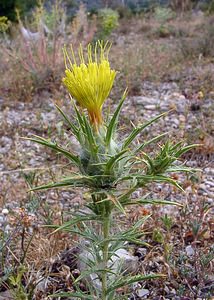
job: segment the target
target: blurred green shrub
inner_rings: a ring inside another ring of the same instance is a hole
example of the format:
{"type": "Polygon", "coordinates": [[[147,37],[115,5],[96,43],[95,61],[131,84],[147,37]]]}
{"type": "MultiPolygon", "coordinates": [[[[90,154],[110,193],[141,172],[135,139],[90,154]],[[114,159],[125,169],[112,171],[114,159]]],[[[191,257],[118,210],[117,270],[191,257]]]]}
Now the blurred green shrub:
{"type": "Polygon", "coordinates": [[[175,12],[172,11],[172,9],[165,7],[157,7],[155,8],[154,17],[155,19],[162,24],[163,24],[171,20],[176,16],[175,12]]]}
{"type": "Polygon", "coordinates": [[[4,33],[9,29],[10,25],[10,23],[7,17],[5,16],[0,16],[0,33],[4,33]]]}
{"type": "Polygon", "coordinates": [[[198,2],[200,1],[188,0],[170,0],[169,3],[170,6],[173,10],[178,11],[184,12],[185,11],[189,10],[194,7],[193,6],[194,2],[198,2]]]}
{"type": "Polygon", "coordinates": [[[117,11],[119,15],[120,18],[126,18],[126,19],[131,17],[132,16],[132,12],[130,8],[126,6],[121,5],[117,7],[117,11]]]}
{"type": "Polygon", "coordinates": [[[214,0],[212,0],[212,2],[211,0],[209,4],[207,4],[207,6],[206,12],[209,14],[214,14],[214,0]]]}
{"type": "Polygon", "coordinates": [[[109,8],[105,8],[98,11],[98,19],[100,27],[99,38],[105,39],[107,37],[111,34],[114,29],[116,29],[119,24],[118,22],[119,16],[118,12],[109,8]]]}
{"type": "Polygon", "coordinates": [[[15,14],[15,0],[1,0],[0,7],[0,15],[2,15],[7,17],[11,20],[15,20],[16,15],[15,14]]]}
{"type": "Polygon", "coordinates": [[[201,56],[206,57],[213,57],[214,55],[214,46],[213,48],[214,42],[214,18],[211,18],[208,22],[204,24],[204,32],[203,36],[200,36],[196,38],[187,40],[188,39],[182,40],[181,41],[180,45],[181,53],[182,53],[184,57],[197,58],[201,56]]]}
{"type": "Polygon", "coordinates": [[[155,20],[160,24],[158,28],[155,31],[155,35],[162,38],[168,37],[175,34],[174,33],[173,27],[166,23],[168,22],[176,17],[175,11],[174,13],[171,8],[165,7],[161,7],[159,6],[155,8],[154,15],[155,20]]]}
{"type": "Polygon", "coordinates": [[[23,16],[27,14],[27,12],[37,5],[37,0],[29,0],[25,1],[21,0],[0,0],[0,15],[4,15],[4,16],[8,17],[9,20],[14,21],[16,20],[16,14],[15,9],[17,9],[19,10],[21,15],[23,16]]]}

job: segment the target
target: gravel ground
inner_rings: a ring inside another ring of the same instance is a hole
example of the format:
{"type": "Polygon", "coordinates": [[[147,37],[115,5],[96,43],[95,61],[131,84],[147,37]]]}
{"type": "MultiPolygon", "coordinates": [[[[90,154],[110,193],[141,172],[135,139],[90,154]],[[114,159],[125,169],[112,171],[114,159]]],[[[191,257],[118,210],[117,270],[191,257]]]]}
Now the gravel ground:
{"type": "MultiPolygon", "coordinates": [[[[9,106],[0,99],[0,169],[1,179],[0,198],[6,207],[20,206],[19,200],[26,198],[26,188],[23,179],[22,173],[23,168],[27,172],[36,169],[40,171],[46,168],[54,169],[55,162],[55,158],[51,157],[50,152],[45,152],[41,146],[21,138],[28,137],[34,134],[63,139],[67,139],[67,132],[63,130],[62,123],[59,116],[49,95],[43,95],[39,100],[37,99],[32,103],[15,103],[9,106]],[[20,191],[20,195],[17,194],[16,190],[20,191]]],[[[170,137],[174,140],[182,139],[186,140],[188,135],[195,131],[203,126],[212,126],[214,123],[206,123],[206,111],[212,110],[213,104],[213,99],[206,99],[200,100],[197,95],[192,99],[187,99],[184,94],[180,91],[176,83],[163,83],[158,86],[148,82],[145,82],[142,87],[142,95],[127,98],[122,111],[122,121],[123,129],[120,133],[121,137],[127,134],[127,129],[130,125],[130,120],[135,124],[146,121],[160,113],[171,110],[169,114],[153,125],[146,131],[144,136],[154,136],[163,132],[168,132],[170,137]]],[[[205,145],[203,150],[192,153],[187,157],[186,165],[202,169],[198,174],[199,179],[198,186],[198,193],[206,198],[208,203],[212,204],[214,197],[213,169],[214,165],[213,153],[209,150],[213,145],[213,140],[209,139],[209,145],[205,145]]],[[[168,197],[182,201],[185,197],[178,192],[172,192],[172,189],[167,186],[163,186],[157,184],[153,193],[158,193],[161,189],[168,197]]],[[[72,198],[81,197],[74,192],[62,192],[62,204],[69,205],[72,198]]],[[[73,138],[71,147],[73,151],[78,151],[78,147],[73,138]]],[[[188,185],[186,189],[187,194],[193,193],[193,198],[196,197],[188,185]]],[[[181,182],[186,180],[185,175],[178,175],[181,182]]],[[[68,103],[63,105],[66,111],[69,111],[68,103]]],[[[200,142],[200,135],[197,140],[192,140],[191,143],[200,142]]],[[[51,198],[52,192],[49,192],[50,202],[56,200],[51,198]]],[[[116,107],[117,103],[112,101],[112,106],[116,107]]],[[[208,130],[210,131],[214,130],[213,127],[208,130]]]]}
{"type": "MultiPolygon", "coordinates": [[[[168,200],[174,200],[184,204],[189,203],[197,206],[199,198],[210,205],[214,205],[214,157],[212,152],[213,142],[211,135],[214,129],[212,121],[206,119],[206,114],[213,109],[213,99],[201,99],[200,94],[190,99],[184,94],[174,82],[155,85],[146,81],[142,86],[141,96],[128,97],[123,109],[121,122],[122,128],[120,135],[122,139],[127,133],[130,126],[130,121],[136,125],[153,117],[162,112],[172,111],[156,124],[150,127],[141,138],[154,136],[163,132],[168,132],[170,137],[175,141],[181,139],[188,140],[192,137],[191,142],[198,143],[202,139],[198,130],[202,128],[208,133],[202,141],[205,145],[196,151],[186,156],[186,165],[202,169],[196,175],[197,184],[195,189],[184,174],[178,174],[178,179],[184,187],[186,193],[182,194],[170,186],[157,184],[146,191],[150,193],[150,197],[163,197],[168,200]]],[[[46,178],[46,170],[49,178],[59,168],[60,164],[50,152],[46,152],[39,146],[21,138],[35,134],[65,140],[70,139],[68,131],[62,127],[62,123],[49,95],[44,95],[30,103],[20,103],[7,104],[0,98],[0,203],[3,209],[16,210],[29,198],[26,192],[28,188],[22,174],[35,170],[40,174],[42,180],[46,178]]],[[[48,204],[53,205],[57,203],[65,210],[77,209],[82,202],[82,196],[80,192],[72,191],[62,191],[58,193],[51,191],[41,195],[41,199],[46,200],[48,204]]],[[[141,284],[132,287],[135,291],[131,299],[192,299],[176,297],[176,287],[171,284],[163,286],[165,298],[155,298],[154,293],[150,293],[153,286],[141,284]]],[[[162,207],[159,213],[176,214],[180,211],[171,207],[162,207]]],[[[192,246],[187,243],[182,250],[190,257],[194,254],[192,246]]],[[[153,260],[145,266],[156,271],[159,260],[153,260]]],[[[0,215],[0,226],[4,227],[5,218],[4,211],[0,215]]],[[[73,139],[71,147],[73,151],[78,151],[78,146],[73,139]]],[[[67,112],[71,111],[67,102],[63,106],[67,112]]],[[[136,219],[136,215],[130,217],[131,222],[136,219]]],[[[139,196],[145,192],[139,191],[135,196],[139,196]]],[[[116,107],[116,103],[110,100],[112,106],[116,107]]],[[[196,299],[204,299],[201,291],[202,296],[196,299]]],[[[142,252],[147,251],[142,248],[142,252]]]]}

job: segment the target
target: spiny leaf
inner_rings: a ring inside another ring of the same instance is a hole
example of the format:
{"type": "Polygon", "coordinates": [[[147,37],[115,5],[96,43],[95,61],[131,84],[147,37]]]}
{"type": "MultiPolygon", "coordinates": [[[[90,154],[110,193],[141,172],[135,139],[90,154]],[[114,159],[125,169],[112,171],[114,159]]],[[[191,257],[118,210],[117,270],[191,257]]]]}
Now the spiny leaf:
{"type": "Polygon", "coordinates": [[[139,152],[140,151],[144,148],[152,143],[153,143],[159,140],[163,137],[167,135],[169,133],[164,133],[162,134],[161,134],[145,142],[138,147],[134,152],[135,153],[139,152]]]}
{"type": "Polygon", "coordinates": [[[60,226],[54,225],[44,225],[44,227],[55,228],[57,229],[51,234],[54,234],[59,231],[66,230],[70,227],[71,227],[77,224],[78,223],[86,221],[99,221],[100,219],[100,217],[96,215],[91,214],[91,215],[84,216],[78,215],[70,221],[66,222],[60,226]]]}
{"type": "Polygon", "coordinates": [[[137,182],[137,187],[141,187],[153,181],[156,182],[164,182],[169,183],[175,186],[183,192],[185,192],[181,186],[173,179],[169,177],[167,177],[163,175],[148,175],[134,174],[130,174],[132,175],[128,175],[121,178],[116,182],[117,184],[120,182],[130,180],[137,182]]]}
{"type": "Polygon", "coordinates": [[[78,187],[83,187],[88,185],[89,186],[93,185],[93,180],[89,177],[85,176],[81,176],[77,177],[78,176],[74,177],[68,178],[59,182],[51,183],[49,183],[45,185],[43,185],[30,189],[30,191],[35,191],[44,190],[52,188],[57,188],[69,186],[70,188],[71,186],[78,187]]]}
{"type": "Polygon", "coordinates": [[[75,104],[73,100],[71,100],[75,110],[76,116],[77,114],[77,118],[80,128],[81,126],[82,132],[84,135],[86,134],[84,126],[83,117],[84,113],[82,111],[82,116],[80,113],[75,104]]]}
{"type": "MultiPolygon", "coordinates": [[[[117,235],[119,236],[111,237],[108,239],[106,239],[96,244],[99,246],[100,246],[107,241],[111,243],[112,242],[128,242],[126,241],[140,245],[142,245],[146,247],[152,247],[149,244],[143,241],[139,240],[140,239],[136,237],[126,236],[121,236],[117,235]]],[[[139,231],[138,236],[139,237],[140,237],[144,235],[144,233],[142,232],[140,233],[139,231]]],[[[111,256],[115,254],[114,253],[112,254],[111,255],[111,256]]],[[[110,250],[110,252],[114,252],[112,251],[110,250]]],[[[121,248],[120,246],[119,249],[121,248]]],[[[112,247],[113,249],[113,246],[112,247]]]]}
{"type": "Polygon", "coordinates": [[[106,167],[105,174],[109,174],[109,173],[113,167],[116,162],[120,159],[121,159],[125,157],[122,157],[124,153],[125,153],[129,150],[125,149],[127,150],[124,150],[120,152],[114,156],[110,158],[106,164],[106,167]]]}
{"type": "Polygon", "coordinates": [[[123,277],[119,280],[114,283],[116,284],[114,284],[107,289],[107,292],[108,294],[113,291],[121,287],[132,284],[133,283],[141,281],[154,279],[161,278],[165,278],[166,276],[162,274],[151,274],[149,275],[139,275],[133,276],[123,277]]]}
{"type": "Polygon", "coordinates": [[[173,205],[183,207],[183,205],[177,202],[165,200],[148,199],[140,199],[136,201],[135,200],[124,203],[125,206],[130,205],[144,205],[148,204],[155,205],[173,205]]]}
{"type": "Polygon", "coordinates": [[[84,129],[85,127],[86,137],[87,138],[90,148],[92,156],[93,155],[97,153],[98,147],[96,144],[93,133],[92,129],[85,116],[86,115],[83,115],[84,129]]]}
{"type": "Polygon", "coordinates": [[[199,147],[203,145],[201,144],[191,144],[193,145],[189,145],[182,148],[175,153],[175,157],[177,158],[179,157],[186,152],[196,147],[199,147]]]}
{"type": "Polygon", "coordinates": [[[167,173],[174,172],[183,172],[194,173],[202,170],[198,169],[195,169],[183,166],[173,166],[167,169],[167,173]]]}
{"type": "Polygon", "coordinates": [[[125,99],[126,99],[127,93],[127,88],[124,92],[124,93],[114,114],[112,117],[110,122],[107,128],[106,137],[106,145],[109,146],[113,135],[116,129],[117,124],[118,120],[118,117],[120,112],[125,99]]]}
{"type": "Polygon", "coordinates": [[[94,274],[92,273],[96,274],[105,272],[108,273],[115,275],[115,271],[114,273],[111,269],[105,269],[101,268],[101,269],[94,267],[93,269],[91,266],[91,269],[87,271],[82,272],[80,276],[75,280],[74,284],[75,284],[80,281],[84,278],[91,274],[94,274]]]}
{"type": "Polygon", "coordinates": [[[70,127],[72,131],[72,132],[77,138],[79,141],[79,131],[77,127],[70,121],[68,117],[61,109],[56,103],[55,106],[60,113],[62,115],[64,119],[70,127]]]}
{"type": "Polygon", "coordinates": [[[126,138],[123,144],[122,149],[124,149],[128,147],[139,133],[154,122],[162,117],[168,113],[165,113],[167,112],[163,113],[159,115],[151,120],[134,129],[133,130],[130,135],[126,138]]]}
{"type": "Polygon", "coordinates": [[[113,203],[118,209],[120,211],[124,214],[126,214],[124,209],[120,202],[119,202],[118,198],[113,195],[109,194],[107,196],[109,200],[113,202],[113,203]]]}
{"type": "Polygon", "coordinates": [[[94,300],[94,297],[89,295],[90,294],[86,294],[82,292],[61,292],[63,293],[58,293],[50,295],[48,296],[52,298],[59,297],[73,297],[83,299],[90,300],[94,300]]]}
{"type": "Polygon", "coordinates": [[[149,163],[149,166],[152,170],[154,167],[154,162],[150,157],[149,155],[144,152],[143,151],[143,155],[148,163],[147,166],[149,163]]]}
{"type": "Polygon", "coordinates": [[[161,175],[145,175],[145,176],[143,175],[142,177],[140,176],[135,177],[139,180],[139,185],[141,185],[140,182],[142,179],[142,184],[145,185],[145,183],[153,181],[160,182],[164,182],[169,183],[173,185],[179,189],[183,192],[185,192],[181,186],[173,179],[172,178],[161,175]]]}
{"type": "Polygon", "coordinates": [[[53,150],[58,153],[60,153],[66,157],[74,163],[79,167],[80,163],[79,157],[75,155],[63,148],[59,146],[55,143],[49,141],[41,137],[34,135],[32,136],[35,138],[24,138],[26,139],[37,143],[47,147],[53,150]]]}

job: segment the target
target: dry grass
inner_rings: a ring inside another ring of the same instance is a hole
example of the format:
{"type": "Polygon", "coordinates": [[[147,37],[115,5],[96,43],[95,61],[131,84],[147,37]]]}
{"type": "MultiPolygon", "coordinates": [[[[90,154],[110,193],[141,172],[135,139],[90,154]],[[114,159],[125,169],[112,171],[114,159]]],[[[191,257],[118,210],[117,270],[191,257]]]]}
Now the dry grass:
{"type": "Polygon", "coordinates": [[[203,92],[205,96],[213,91],[212,81],[213,81],[212,63],[213,51],[212,43],[213,37],[213,18],[200,15],[196,17],[189,15],[183,15],[171,20],[166,24],[167,28],[171,28],[168,35],[164,38],[157,33],[161,25],[150,16],[148,19],[142,18],[130,21],[129,24],[123,23],[117,32],[121,35],[115,39],[115,44],[112,50],[112,60],[115,67],[120,71],[119,80],[122,85],[120,90],[117,94],[118,96],[127,84],[131,94],[140,94],[143,80],[158,82],[170,80],[176,81],[183,89],[189,88],[188,84],[192,84],[192,78],[194,78],[194,89],[200,91],[199,87],[203,85],[203,92]],[[129,29],[132,34],[126,36],[129,29]],[[185,80],[188,75],[190,80],[185,80]]]}
{"type": "MultiPolygon", "coordinates": [[[[27,37],[20,31],[25,27],[20,19],[19,25],[12,29],[15,38],[12,40],[1,40],[0,62],[2,67],[0,73],[2,79],[0,82],[0,90],[4,98],[21,101],[32,101],[34,95],[39,93],[44,90],[53,93],[58,90],[61,84],[61,75],[64,69],[64,59],[62,53],[62,48],[72,43],[75,48],[81,42],[84,46],[92,40],[96,31],[96,18],[88,19],[85,7],[81,5],[73,21],[62,28],[62,23],[57,22],[50,33],[46,33],[42,21],[44,16],[40,12],[43,8],[35,12],[36,25],[34,25],[33,29],[39,37],[31,38],[27,37]]],[[[62,16],[56,7],[55,18],[61,20],[62,16]]]]}

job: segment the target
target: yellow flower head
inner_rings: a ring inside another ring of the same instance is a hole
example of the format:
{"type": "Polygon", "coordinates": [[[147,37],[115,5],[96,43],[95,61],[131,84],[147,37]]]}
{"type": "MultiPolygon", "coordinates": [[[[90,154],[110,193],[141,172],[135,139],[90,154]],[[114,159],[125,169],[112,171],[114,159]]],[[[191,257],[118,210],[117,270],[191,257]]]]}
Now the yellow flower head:
{"type": "Polygon", "coordinates": [[[66,75],[63,79],[63,82],[67,88],[72,97],[79,103],[82,108],[86,108],[89,114],[90,120],[92,124],[99,125],[102,123],[102,107],[104,102],[108,96],[112,88],[114,80],[116,75],[116,71],[111,69],[108,59],[108,55],[110,48],[107,41],[105,45],[101,40],[95,44],[94,51],[92,51],[92,46],[93,45],[89,44],[87,50],[87,58],[85,59],[83,51],[81,44],[79,48],[79,53],[80,65],[77,64],[73,50],[71,45],[71,51],[73,62],[70,58],[65,48],[64,51],[66,67],[65,74],[66,75]],[[69,63],[69,68],[67,65],[67,60],[69,63]]]}

